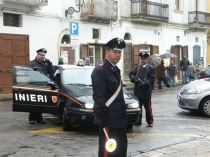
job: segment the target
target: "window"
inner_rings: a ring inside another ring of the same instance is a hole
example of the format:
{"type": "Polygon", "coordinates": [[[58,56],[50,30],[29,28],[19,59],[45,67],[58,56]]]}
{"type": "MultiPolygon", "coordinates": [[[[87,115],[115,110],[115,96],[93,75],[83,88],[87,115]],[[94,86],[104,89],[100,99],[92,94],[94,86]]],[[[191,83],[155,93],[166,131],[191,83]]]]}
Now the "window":
{"type": "Polygon", "coordinates": [[[180,0],[175,0],[175,10],[180,10],[180,0]]]}
{"type": "Polygon", "coordinates": [[[64,35],[62,38],[61,43],[62,43],[65,44],[63,43],[70,44],[70,35],[64,35]]]}
{"type": "Polygon", "coordinates": [[[9,13],[3,13],[3,22],[4,26],[20,27],[21,27],[22,19],[22,15],[15,14],[9,13]]]}
{"type": "Polygon", "coordinates": [[[90,65],[91,65],[95,66],[99,64],[99,63],[102,59],[102,48],[103,47],[99,46],[95,45],[97,46],[89,46],[89,56],[88,56],[90,59],[90,65]]]}
{"type": "Polygon", "coordinates": [[[43,86],[47,86],[47,83],[51,80],[45,76],[45,75],[38,71],[34,71],[32,68],[28,67],[16,66],[15,69],[15,81],[14,81],[16,85],[30,85],[43,86]],[[38,78],[40,79],[37,79],[38,78]]]}
{"type": "Polygon", "coordinates": [[[88,56],[90,59],[90,65],[94,65],[94,55],[95,51],[94,53],[94,47],[90,46],[89,49],[89,56],[88,56]]]}
{"type": "Polygon", "coordinates": [[[94,29],[93,27],[93,39],[100,39],[100,29],[94,29]]]}
{"type": "Polygon", "coordinates": [[[196,44],[197,43],[198,43],[199,40],[197,36],[195,39],[196,44]]]}
{"type": "Polygon", "coordinates": [[[176,41],[179,42],[180,42],[180,36],[176,36],[176,41]]]}

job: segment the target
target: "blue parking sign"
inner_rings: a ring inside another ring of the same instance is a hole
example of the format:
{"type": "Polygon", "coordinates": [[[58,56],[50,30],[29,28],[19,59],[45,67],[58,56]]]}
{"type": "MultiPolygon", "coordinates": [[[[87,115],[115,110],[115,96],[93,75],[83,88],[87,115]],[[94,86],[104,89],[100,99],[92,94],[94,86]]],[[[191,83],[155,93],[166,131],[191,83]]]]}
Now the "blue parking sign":
{"type": "Polygon", "coordinates": [[[78,32],[79,28],[78,22],[70,22],[70,34],[73,35],[78,35],[79,31],[78,32]]]}

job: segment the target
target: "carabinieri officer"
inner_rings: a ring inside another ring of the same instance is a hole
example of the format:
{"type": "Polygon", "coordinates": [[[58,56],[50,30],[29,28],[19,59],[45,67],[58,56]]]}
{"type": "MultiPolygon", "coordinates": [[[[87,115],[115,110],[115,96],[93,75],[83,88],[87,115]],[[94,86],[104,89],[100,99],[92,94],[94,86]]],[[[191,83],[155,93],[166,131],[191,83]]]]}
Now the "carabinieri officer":
{"type": "Polygon", "coordinates": [[[94,105],[95,121],[99,124],[100,128],[99,143],[99,150],[98,157],[126,157],[127,151],[126,118],[126,108],[124,99],[123,94],[120,71],[116,64],[118,63],[121,58],[121,51],[126,45],[123,39],[118,38],[114,38],[105,44],[106,50],[106,55],[105,59],[96,66],[92,73],[91,78],[92,78],[93,94],[94,105]],[[107,140],[103,130],[104,126],[109,137],[116,140],[117,145],[116,149],[112,152],[108,152],[105,148],[105,144],[107,140]],[[115,98],[111,101],[110,106],[106,105],[107,101],[114,95],[118,88],[120,89],[115,98]]]}
{"type": "Polygon", "coordinates": [[[146,121],[149,127],[153,127],[153,120],[152,105],[151,101],[152,89],[154,84],[156,72],[154,67],[149,64],[148,61],[149,54],[148,54],[145,52],[141,52],[139,55],[141,59],[141,64],[137,65],[134,69],[130,71],[129,76],[131,82],[134,83],[134,94],[138,97],[141,110],[140,117],[140,119],[137,125],[141,125],[142,123],[142,115],[143,109],[142,111],[142,106],[144,106],[146,113],[146,121]]]}

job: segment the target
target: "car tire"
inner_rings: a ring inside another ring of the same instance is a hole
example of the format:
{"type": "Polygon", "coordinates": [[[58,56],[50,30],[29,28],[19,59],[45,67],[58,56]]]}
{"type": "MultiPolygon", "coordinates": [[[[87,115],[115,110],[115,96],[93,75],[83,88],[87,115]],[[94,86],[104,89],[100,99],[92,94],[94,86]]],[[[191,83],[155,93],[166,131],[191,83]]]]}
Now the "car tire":
{"type": "Polygon", "coordinates": [[[200,108],[201,113],[205,116],[210,117],[210,98],[205,98],[202,102],[200,108]]]}
{"type": "Polygon", "coordinates": [[[71,128],[70,119],[69,119],[67,110],[66,106],[64,106],[63,111],[63,131],[69,131],[71,128]]]}
{"type": "Polygon", "coordinates": [[[133,129],[133,125],[131,124],[127,124],[127,129],[129,130],[133,129]]]}

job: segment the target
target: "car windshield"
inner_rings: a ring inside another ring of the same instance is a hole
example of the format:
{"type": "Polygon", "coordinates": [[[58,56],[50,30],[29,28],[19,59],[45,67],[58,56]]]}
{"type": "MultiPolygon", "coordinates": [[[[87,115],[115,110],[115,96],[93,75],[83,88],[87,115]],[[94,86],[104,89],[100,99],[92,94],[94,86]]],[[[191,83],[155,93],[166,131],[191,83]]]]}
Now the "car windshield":
{"type": "Polygon", "coordinates": [[[89,86],[92,85],[91,76],[91,74],[93,70],[93,68],[70,68],[72,69],[68,68],[70,69],[65,69],[63,72],[63,78],[64,84],[69,85],[85,85],[89,86]]]}

